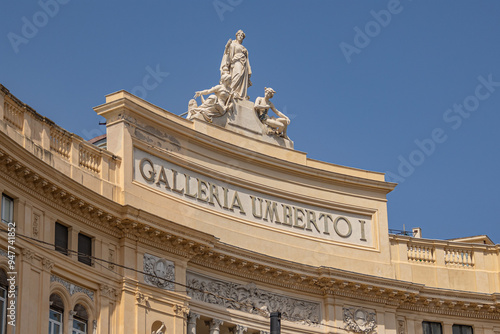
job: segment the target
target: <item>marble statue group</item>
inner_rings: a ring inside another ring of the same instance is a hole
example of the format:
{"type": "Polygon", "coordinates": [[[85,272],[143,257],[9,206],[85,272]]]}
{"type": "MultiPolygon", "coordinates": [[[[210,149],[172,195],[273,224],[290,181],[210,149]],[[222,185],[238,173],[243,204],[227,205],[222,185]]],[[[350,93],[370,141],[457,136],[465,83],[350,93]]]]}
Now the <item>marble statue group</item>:
{"type": "MultiPolygon", "coordinates": [[[[211,123],[214,117],[219,117],[223,116],[227,113],[233,113],[234,109],[240,100],[250,100],[247,92],[252,83],[250,79],[252,74],[248,51],[242,43],[245,37],[245,33],[240,29],[236,34],[236,40],[229,39],[225,47],[220,67],[220,84],[208,89],[195,92],[194,98],[189,101],[187,119],[199,118],[203,119],[207,122],[211,123]],[[196,100],[199,96],[201,100],[201,105],[196,100]],[[203,96],[210,95],[206,98],[203,96]]],[[[265,97],[257,97],[254,104],[255,115],[265,127],[268,135],[279,136],[279,137],[288,138],[286,133],[287,127],[290,123],[290,119],[276,108],[270,100],[276,92],[271,88],[265,88],[265,97]],[[269,108],[278,116],[276,117],[268,115],[269,108]]]]}

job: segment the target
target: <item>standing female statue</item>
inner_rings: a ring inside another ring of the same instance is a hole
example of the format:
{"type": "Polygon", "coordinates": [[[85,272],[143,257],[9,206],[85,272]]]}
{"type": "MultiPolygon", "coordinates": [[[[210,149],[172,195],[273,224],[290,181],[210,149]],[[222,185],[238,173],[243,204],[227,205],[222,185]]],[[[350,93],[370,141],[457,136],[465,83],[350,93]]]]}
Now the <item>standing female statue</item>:
{"type": "Polygon", "coordinates": [[[220,68],[221,76],[226,73],[230,74],[231,78],[231,93],[234,93],[234,99],[249,99],[247,92],[248,87],[252,85],[250,80],[251,74],[251,69],[248,56],[248,50],[241,44],[245,36],[244,31],[240,30],[236,34],[236,40],[229,39],[226,45],[220,68]]]}

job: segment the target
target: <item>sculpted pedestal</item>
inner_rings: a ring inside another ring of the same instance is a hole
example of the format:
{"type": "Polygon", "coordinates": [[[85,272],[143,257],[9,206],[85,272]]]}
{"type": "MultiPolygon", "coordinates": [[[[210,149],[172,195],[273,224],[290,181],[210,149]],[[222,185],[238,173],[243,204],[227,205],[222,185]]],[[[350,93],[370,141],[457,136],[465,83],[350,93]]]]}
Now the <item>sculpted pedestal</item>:
{"type": "MultiPolygon", "coordinates": [[[[294,145],[293,141],[272,134],[268,134],[268,128],[259,120],[254,108],[254,103],[248,100],[236,100],[234,106],[233,111],[227,113],[220,117],[214,117],[212,123],[213,124],[252,138],[272,144],[292,149],[294,145]]],[[[204,121],[203,117],[201,115],[197,115],[192,118],[204,121]]]]}

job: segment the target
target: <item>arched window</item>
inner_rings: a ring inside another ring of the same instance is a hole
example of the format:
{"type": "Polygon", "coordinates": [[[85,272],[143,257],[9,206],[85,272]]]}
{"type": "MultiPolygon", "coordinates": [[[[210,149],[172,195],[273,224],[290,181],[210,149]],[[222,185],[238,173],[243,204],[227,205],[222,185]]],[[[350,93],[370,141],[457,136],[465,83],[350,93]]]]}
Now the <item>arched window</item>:
{"type": "Polygon", "coordinates": [[[87,334],[88,322],[88,314],[84,306],[80,304],[76,304],[74,310],[72,333],[73,334],[87,334]]]}
{"type": "Polygon", "coordinates": [[[49,325],[49,334],[62,334],[63,328],[63,324],[64,304],[62,298],[58,294],[54,293],[50,297],[49,325]]]}
{"type": "Polygon", "coordinates": [[[7,292],[8,288],[7,273],[2,269],[0,269],[0,312],[1,310],[0,319],[0,333],[2,334],[6,333],[6,324],[7,320],[6,316],[7,308],[7,292]]]}

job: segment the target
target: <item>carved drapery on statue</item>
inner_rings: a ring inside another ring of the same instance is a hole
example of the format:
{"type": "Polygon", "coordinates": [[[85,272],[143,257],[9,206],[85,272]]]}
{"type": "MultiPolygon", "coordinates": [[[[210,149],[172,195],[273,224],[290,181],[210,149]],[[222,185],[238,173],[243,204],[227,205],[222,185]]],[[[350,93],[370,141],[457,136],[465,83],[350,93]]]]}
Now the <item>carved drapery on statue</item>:
{"type": "Polygon", "coordinates": [[[269,316],[270,312],[279,311],[282,313],[282,319],[309,325],[318,324],[320,320],[320,304],[308,301],[292,298],[257,288],[253,282],[245,285],[213,279],[193,273],[187,273],[188,295],[195,300],[217,305],[228,308],[254,314],[265,314],[269,316]]]}

